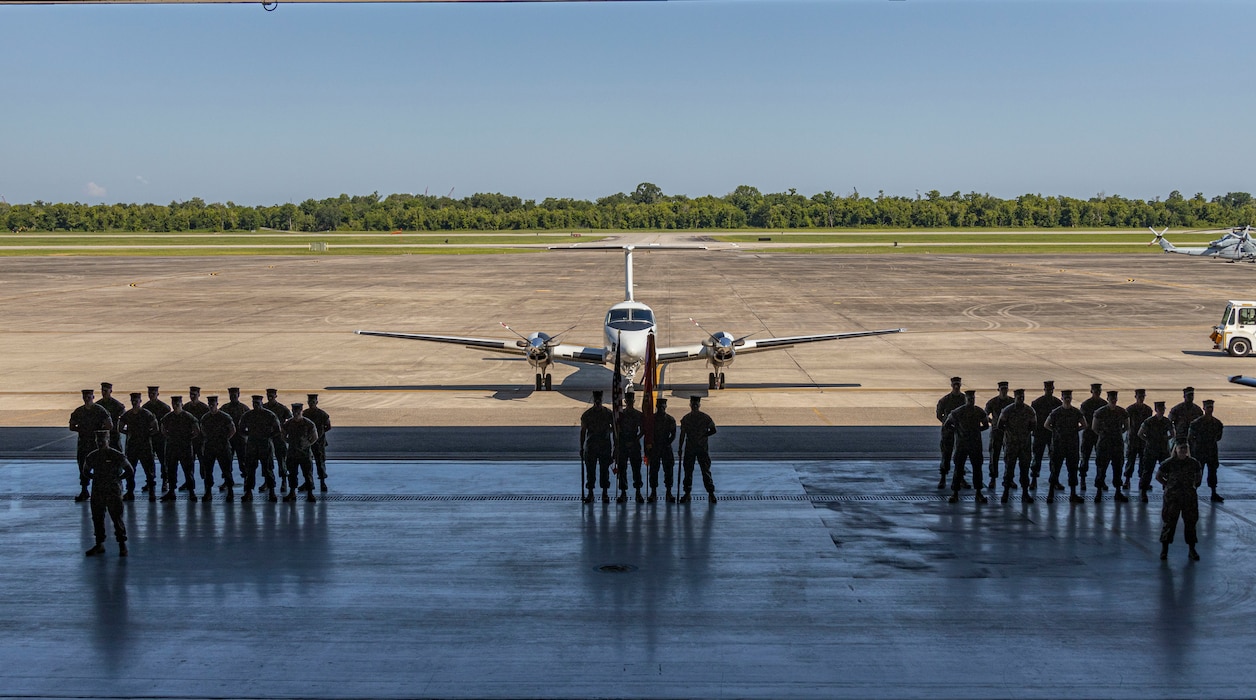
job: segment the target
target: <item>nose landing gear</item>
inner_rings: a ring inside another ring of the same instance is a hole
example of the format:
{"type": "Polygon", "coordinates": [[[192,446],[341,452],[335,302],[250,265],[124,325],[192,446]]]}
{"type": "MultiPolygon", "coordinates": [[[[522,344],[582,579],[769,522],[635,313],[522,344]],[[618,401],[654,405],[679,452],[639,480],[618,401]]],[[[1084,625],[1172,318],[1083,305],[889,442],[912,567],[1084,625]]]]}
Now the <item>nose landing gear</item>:
{"type": "Polygon", "coordinates": [[[725,376],[723,372],[715,373],[709,373],[708,384],[708,390],[722,389],[721,390],[725,388],[725,376]]]}
{"type": "Polygon", "coordinates": [[[538,391],[548,391],[552,390],[552,375],[548,373],[543,374],[537,373],[535,376],[535,389],[538,391]]]}

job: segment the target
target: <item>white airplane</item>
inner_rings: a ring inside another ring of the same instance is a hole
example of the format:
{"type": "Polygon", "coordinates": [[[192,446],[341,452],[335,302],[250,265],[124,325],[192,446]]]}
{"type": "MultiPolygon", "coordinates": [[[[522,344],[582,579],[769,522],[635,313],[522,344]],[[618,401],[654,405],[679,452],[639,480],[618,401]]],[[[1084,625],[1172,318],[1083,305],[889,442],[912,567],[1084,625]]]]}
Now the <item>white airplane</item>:
{"type": "MultiPolygon", "coordinates": [[[[552,390],[552,377],[549,370],[556,360],[603,365],[615,362],[617,348],[627,377],[631,380],[646,362],[648,336],[656,331],[655,315],[648,305],[634,300],[632,257],[634,250],[704,250],[700,247],[651,244],[647,245],[551,247],[551,250],[623,250],[625,254],[625,300],[612,306],[605,316],[603,346],[589,347],[558,342],[559,338],[571,329],[552,336],[538,331],[525,337],[504,324],[518,339],[492,339],[456,336],[359,330],[355,334],[462,345],[466,347],[524,356],[535,371],[535,390],[552,390]]],[[[789,348],[799,344],[898,333],[904,328],[880,330],[831,333],[752,340],[747,336],[736,337],[726,332],[708,333],[709,338],[697,344],[656,349],[656,357],[659,364],[704,360],[711,369],[708,379],[708,389],[722,389],[725,385],[724,369],[732,363],[738,355],[789,348]]]]}

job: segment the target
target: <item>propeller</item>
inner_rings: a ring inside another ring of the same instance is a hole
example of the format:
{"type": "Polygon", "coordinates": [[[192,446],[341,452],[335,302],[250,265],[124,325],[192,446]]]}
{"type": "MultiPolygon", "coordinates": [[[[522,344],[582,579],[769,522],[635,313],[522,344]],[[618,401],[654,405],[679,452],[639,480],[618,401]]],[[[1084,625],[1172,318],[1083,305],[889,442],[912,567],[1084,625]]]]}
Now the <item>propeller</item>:
{"type": "Polygon", "coordinates": [[[1152,241],[1148,243],[1149,247],[1151,245],[1158,244],[1163,238],[1168,229],[1167,225],[1162,231],[1158,232],[1152,227],[1148,227],[1155,237],[1152,241]]]}
{"type": "Polygon", "coordinates": [[[575,325],[553,336],[548,335],[540,332],[536,333],[531,336],[525,336],[503,322],[499,322],[501,326],[521,339],[516,341],[516,345],[521,348],[530,348],[530,354],[534,354],[551,348],[558,344],[559,338],[576,327],[575,325]]]}

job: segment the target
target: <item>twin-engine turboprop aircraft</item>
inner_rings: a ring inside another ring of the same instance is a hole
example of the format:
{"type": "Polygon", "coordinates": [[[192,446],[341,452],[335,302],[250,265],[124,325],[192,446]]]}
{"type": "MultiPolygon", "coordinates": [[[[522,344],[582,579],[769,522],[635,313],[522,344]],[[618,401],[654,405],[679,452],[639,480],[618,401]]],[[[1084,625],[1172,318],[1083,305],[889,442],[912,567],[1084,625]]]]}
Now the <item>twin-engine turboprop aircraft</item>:
{"type": "MultiPolygon", "coordinates": [[[[552,336],[539,331],[525,336],[502,324],[506,328],[516,335],[517,339],[493,339],[440,335],[358,330],[356,334],[454,344],[495,352],[524,356],[535,371],[535,389],[550,390],[552,386],[551,366],[558,360],[602,365],[614,362],[617,348],[627,377],[632,377],[645,365],[649,335],[656,331],[655,315],[650,307],[633,299],[633,250],[702,250],[692,246],[655,245],[597,246],[574,246],[551,249],[558,250],[622,250],[625,254],[625,300],[612,306],[605,316],[603,346],[589,347],[559,342],[560,337],[571,329],[552,336]]],[[[902,328],[881,330],[829,333],[753,340],[746,336],[736,337],[726,332],[708,333],[708,338],[700,343],[682,346],[657,348],[656,357],[659,364],[704,360],[710,368],[708,389],[722,389],[725,385],[725,370],[739,355],[788,348],[799,344],[898,333],[902,328]]]]}

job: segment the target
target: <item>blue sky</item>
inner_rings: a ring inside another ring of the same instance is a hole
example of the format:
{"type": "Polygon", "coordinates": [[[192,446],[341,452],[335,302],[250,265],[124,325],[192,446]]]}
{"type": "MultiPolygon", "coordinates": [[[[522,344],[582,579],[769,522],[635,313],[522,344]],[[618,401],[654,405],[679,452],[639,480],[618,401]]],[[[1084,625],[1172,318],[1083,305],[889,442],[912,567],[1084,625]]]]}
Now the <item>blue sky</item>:
{"type": "Polygon", "coordinates": [[[375,192],[500,192],[531,198],[604,196],[650,180],[668,193],[723,194],[744,183],[769,191],[914,194],[916,190],[978,191],[1006,197],[1028,192],[1088,197],[1101,192],[1137,197],[1253,190],[1253,74],[1249,31],[1256,23],[1256,1],[1090,1],[684,0],[641,3],[282,5],[270,14],[257,5],[1,7],[0,194],[10,201],[161,202],[190,198],[260,204],[375,192]]]}

